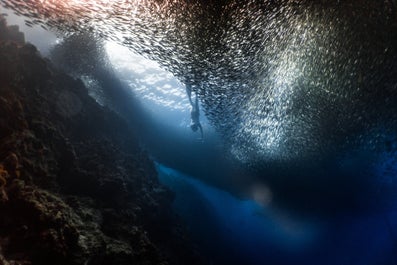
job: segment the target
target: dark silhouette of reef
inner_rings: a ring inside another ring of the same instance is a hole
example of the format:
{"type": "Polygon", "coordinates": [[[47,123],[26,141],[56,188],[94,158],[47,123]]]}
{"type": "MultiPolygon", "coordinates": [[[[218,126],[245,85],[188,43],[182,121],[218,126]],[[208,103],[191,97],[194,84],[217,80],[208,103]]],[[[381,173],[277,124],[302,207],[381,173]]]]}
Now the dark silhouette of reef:
{"type": "Polygon", "coordinates": [[[133,131],[123,119],[108,109],[99,105],[89,96],[83,83],[55,69],[50,62],[40,56],[33,45],[24,43],[23,34],[15,27],[7,26],[4,19],[0,18],[0,249],[0,265],[55,264],[114,264],[206,264],[190,242],[183,227],[171,208],[173,194],[159,183],[153,163],[139,145],[133,131]]]}

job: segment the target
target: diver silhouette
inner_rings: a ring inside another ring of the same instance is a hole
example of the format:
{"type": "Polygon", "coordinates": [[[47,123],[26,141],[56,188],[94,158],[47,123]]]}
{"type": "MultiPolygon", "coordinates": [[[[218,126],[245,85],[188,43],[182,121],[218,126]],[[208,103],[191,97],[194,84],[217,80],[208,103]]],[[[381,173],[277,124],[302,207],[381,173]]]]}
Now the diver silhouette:
{"type": "Polygon", "coordinates": [[[197,132],[197,130],[200,130],[201,138],[198,140],[203,140],[203,131],[199,118],[200,114],[199,107],[197,91],[195,96],[195,100],[194,104],[191,97],[192,95],[192,91],[191,86],[192,85],[188,84],[186,86],[186,92],[188,96],[188,98],[192,107],[191,112],[191,118],[190,129],[191,127],[192,131],[197,132]]]}

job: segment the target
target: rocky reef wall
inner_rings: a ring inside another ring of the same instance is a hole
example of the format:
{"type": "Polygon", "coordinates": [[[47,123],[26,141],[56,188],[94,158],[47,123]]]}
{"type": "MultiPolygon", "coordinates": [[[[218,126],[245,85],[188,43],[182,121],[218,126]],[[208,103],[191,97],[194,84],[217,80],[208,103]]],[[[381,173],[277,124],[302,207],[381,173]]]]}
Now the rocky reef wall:
{"type": "Polygon", "coordinates": [[[189,241],[186,233],[178,218],[171,210],[173,194],[159,183],[153,163],[134,137],[134,130],[120,117],[108,109],[99,105],[91,98],[82,82],[59,71],[47,60],[41,57],[33,45],[25,43],[23,35],[16,27],[7,26],[4,18],[0,17],[0,231],[0,264],[8,265],[63,264],[206,264],[189,241]]]}

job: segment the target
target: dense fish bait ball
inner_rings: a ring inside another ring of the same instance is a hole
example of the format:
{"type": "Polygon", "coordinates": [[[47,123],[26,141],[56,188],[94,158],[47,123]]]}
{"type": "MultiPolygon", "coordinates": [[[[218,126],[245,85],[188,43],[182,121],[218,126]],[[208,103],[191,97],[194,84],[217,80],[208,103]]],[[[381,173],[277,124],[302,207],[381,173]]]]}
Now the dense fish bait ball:
{"type": "Polygon", "coordinates": [[[153,1],[135,0],[113,1],[97,0],[41,1],[4,0],[3,5],[29,17],[28,24],[39,24],[69,34],[76,32],[93,31],[99,37],[118,42],[147,57],[155,60],[172,73],[184,83],[189,83],[199,95],[208,118],[230,145],[231,153],[242,161],[250,163],[266,160],[289,160],[336,150],[348,146],[362,146],[377,147],[388,133],[395,131],[397,123],[396,111],[397,73],[397,10],[393,1],[366,0],[362,1],[258,1],[179,1],[173,0],[153,1]]]}

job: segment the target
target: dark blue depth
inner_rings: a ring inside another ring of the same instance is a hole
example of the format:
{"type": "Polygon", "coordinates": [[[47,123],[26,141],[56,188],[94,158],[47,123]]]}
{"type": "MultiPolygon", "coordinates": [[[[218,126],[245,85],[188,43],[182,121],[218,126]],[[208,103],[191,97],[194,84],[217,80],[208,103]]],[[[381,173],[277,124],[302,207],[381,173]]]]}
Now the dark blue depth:
{"type": "Polygon", "coordinates": [[[253,200],[241,200],[228,193],[210,186],[170,168],[157,164],[160,181],[176,193],[174,205],[175,210],[187,223],[193,238],[202,250],[212,257],[214,264],[235,264],[260,265],[269,264],[292,265],[296,264],[357,265],[387,265],[397,264],[396,244],[394,230],[397,225],[397,211],[392,210],[356,215],[347,215],[324,218],[307,218],[269,207],[263,208],[253,200]]]}

